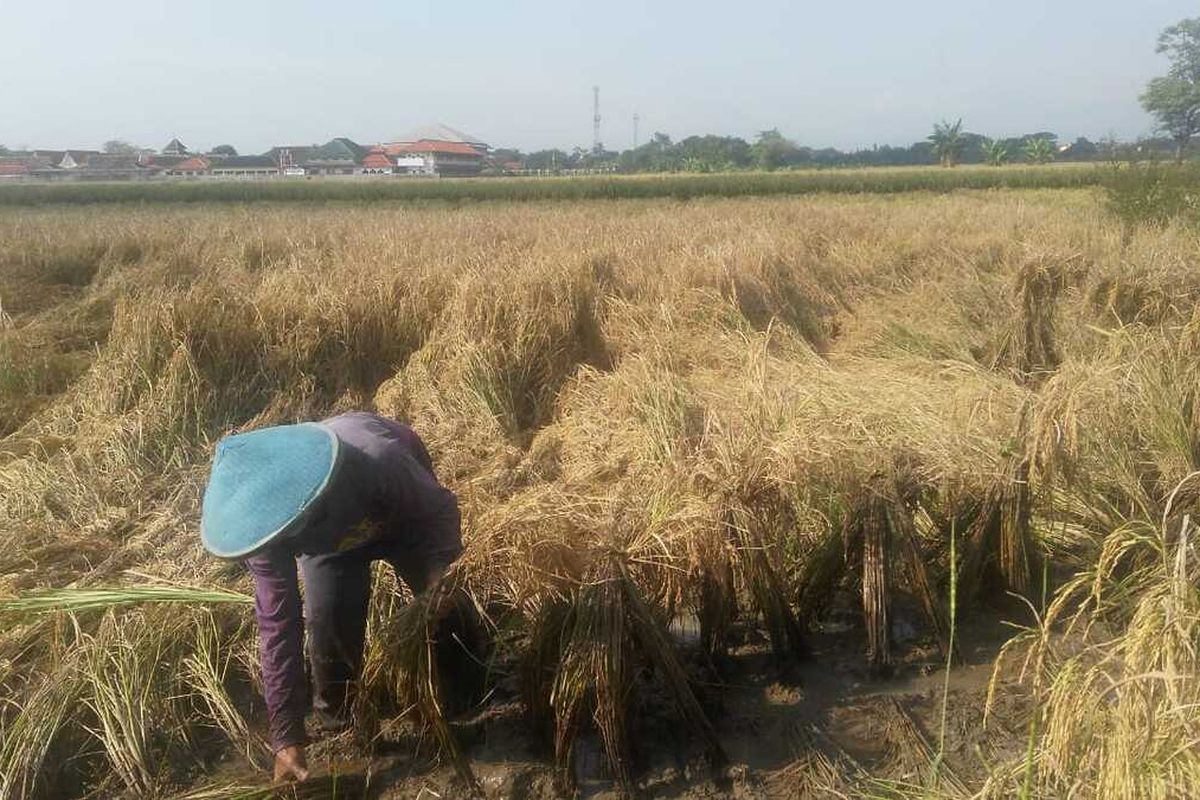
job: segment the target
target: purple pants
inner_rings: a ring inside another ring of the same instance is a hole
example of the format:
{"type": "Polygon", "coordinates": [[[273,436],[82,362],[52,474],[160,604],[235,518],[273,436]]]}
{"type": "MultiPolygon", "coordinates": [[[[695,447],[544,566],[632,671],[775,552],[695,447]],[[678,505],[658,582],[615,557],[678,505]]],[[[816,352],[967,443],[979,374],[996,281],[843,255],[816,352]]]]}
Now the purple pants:
{"type": "Polygon", "coordinates": [[[415,554],[410,547],[387,541],[380,541],[340,553],[300,556],[299,563],[304,585],[304,612],[308,634],[308,652],[311,671],[313,709],[319,720],[335,725],[343,721],[348,713],[352,686],[361,668],[366,625],[371,591],[371,563],[379,559],[387,562],[415,595],[427,590],[426,579],[434,566],[446,567],[458,558],[461,550],[425,555],[415,554]]]}

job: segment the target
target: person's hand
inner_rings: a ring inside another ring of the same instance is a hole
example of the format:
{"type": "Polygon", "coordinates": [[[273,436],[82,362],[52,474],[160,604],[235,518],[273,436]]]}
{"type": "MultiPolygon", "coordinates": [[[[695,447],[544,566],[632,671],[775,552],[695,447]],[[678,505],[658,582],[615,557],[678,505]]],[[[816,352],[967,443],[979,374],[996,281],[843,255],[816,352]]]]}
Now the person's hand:
{"type": "Polygon", "coordinates": [[[444,594],[449,583],[443,580],[448,569],[448,565],[443,561],[435,561],[425,566],[424,573],[425,592],[436,597],[440,594],[444,594]]]}
{"type": "Polygon", "coordinates": [[[309,776],[304,746],[294,745],[279,750],[275,755],[274,770],[274,781],[279,782],[305,781],[309,776]]]}

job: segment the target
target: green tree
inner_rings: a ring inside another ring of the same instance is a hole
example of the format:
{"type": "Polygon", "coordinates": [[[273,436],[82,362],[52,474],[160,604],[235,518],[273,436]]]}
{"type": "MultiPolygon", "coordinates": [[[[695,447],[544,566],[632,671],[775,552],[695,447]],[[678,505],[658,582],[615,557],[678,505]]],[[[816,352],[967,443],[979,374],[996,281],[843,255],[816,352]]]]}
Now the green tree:
{"type": "Polygon", "coordinates": [[[211,154],[232,157],[236,157],[238,154],[237,150],[231,145],[226,144],[221,144],[211,149],[211,154]]]}
{"type": "Polygon", "coordinates": [[[1159,36],[1156,52],[1167,55],[1170,65],[1167,75],[1153,78],[1140,98],[1143,108],[1155,118],[1160,130],[1170,135],[1175,145],[1176,161],[1182,161],[1193,136],[1200,132],[1200,18],[1190,18],[1166,29],[1159,36]]]}
{"type": "Polygon", "coordinates": [[[755,165],[761,169],[770,170],[793,165],[799,162],[801,151],[794,143],[786,138],[776,128],[760,132],[750,150],[755,165]]]}
{"type": "Polygon", "coordinates": [[[555,171],[570,167],[571,155],[559,149],[551,149],[530,153],[525,160],[526,169],[555,171]]]}
{"type": "Polygon", "coordinates": [[[619,158],[619,165],[623,170],[631,172],[655,172],[674,171],[684,167],[678,148],[666,133],[656,132],[648,142],[635,149],[625,151],[619,158]]]}
{"type": "Polygon", "coordinates": [[[1031,163],[1040,164],[1048,163],[1054,159],[1056,149],[1055,142],[1049,138],[1039,137],[1030,140],[1025,147],[1025,153],[1026,157],[1031,163]]]}
{"type": "Polygon", "coordinates": [[[1010,156],[1008,144],[1004,141],[987,138],[981,143],[981,150],[986,163],[993,166],[1001,166],[1005,164],[1010,156]]]}
{"type": "Polygon", "coordinates": [[[115,139],[104,142],[102,148],[104,153],[108,154],[131,155],[139,153],[139,148],[125,140],[115,139]]]}
{"type": "Polygon", "coordinates": [[[947,121],[943,121],[935,124],[933,133],[928,138],[933,146],[939,162],[943,167],[952,167],[956,165],[966,143],[963,135],[961,118],[952,124],[947,121]]]}
{"type": "Polygon", "coordinates": [[[710,135],[689,137],[676,144],[676,149],[685,170],[705,172],[721,171],[745,167],[752,162],[751,146],[741,138],[710,135]]]}
{"type": "Polygon", "coordinates": [[[1099,157],[1100,153],[1099,146],[1087,138],[1080,136],[1069,147],[1066,152],[1067,157],[1072,160],[1084,161],[1093,160],[1099,157]]]}

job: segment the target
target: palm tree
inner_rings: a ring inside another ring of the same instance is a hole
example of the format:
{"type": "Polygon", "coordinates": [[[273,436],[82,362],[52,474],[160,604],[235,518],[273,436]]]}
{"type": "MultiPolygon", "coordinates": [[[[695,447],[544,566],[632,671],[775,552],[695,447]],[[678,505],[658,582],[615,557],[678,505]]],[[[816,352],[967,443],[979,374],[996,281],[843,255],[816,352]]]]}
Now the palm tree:
{"type": "Polygon", "coordinates": [[[1025,147],[1025,155],[1030,162],[1037,164],[1042,164],[1047,163],[1053,160],[1055,155],[1055,147],[1054,143],[1051,139],[1042,137],[1030,140],[1025,147]]]}
{"type": "Polygon", "coordinates": [[[1001,166],[1007,162],[1009,155],[1008,145],[1003,141],[988,138],[983,140],[981,147],[986,163],[992,166],[1001,166]]]}
{"type": "Polygon", "coordinates": [[[942,166],[947,167],[955,166],[964,147],[965,143],[962,132],[962,122],[961,118],[952,124],[947,121],[943,121],[935,124],[933,134],[927,138],[933,143],[936,153],[942,166]]]}

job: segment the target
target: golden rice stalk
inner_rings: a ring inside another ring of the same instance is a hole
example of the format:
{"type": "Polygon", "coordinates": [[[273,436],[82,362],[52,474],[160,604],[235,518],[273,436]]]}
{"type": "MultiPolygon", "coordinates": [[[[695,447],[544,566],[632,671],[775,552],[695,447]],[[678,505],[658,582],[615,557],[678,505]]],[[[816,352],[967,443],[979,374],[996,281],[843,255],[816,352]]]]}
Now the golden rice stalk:
{"type": "Polygon", "coordinates": [[[713,767],[723,766],[728,760],[711,723],[697,699],[687,676],[675,653],[669,637],[653,614],[639,588],[630,577],[627,565],[618,561],[621,583],[630,616],[632,634],[649,663],[660,673],[674,697],[678,709],[686,722],[705,742],[713,767]]]}
{"type": "Polygon", "coordinates": [[[570,630],[566,632],[550,699],[555,718],[554,749],[560,787],[573,786],[572,764],[576,739],[584,716],[590,713],[601,736],[612,777],[624,792],[631,789],[627,724],[629,675],[632,667],[622,590],[612,569],[603,569],[581,588],[573,602],[573,613],[569,616],[570,630]]]}
{"type": "MultiPolygon", "coordinates": [[[[482,788],[445,717],[435,649],[438,622],[451,610],[455,601],[453,583],[448,583],[419,595],[397,610],[375,631],[370,641],[352,711],[355,727],[361,738],[369,742],[375,738],[379,725],[379,709],[389,702],[395,702],[407,713],[413,714],[425,733],[431,732],[433,740],[451,763],[472,796],[482,795],[482,788]]],[[[396,589],[391,594],[395,603],[405,599],[396,589]]]]}
{"type": "Polygon", "coordinates": [[[86,702],[98,721],[94,734],[101,743],[112,768],[130,790],[138,794],[149,794],[153,788],[157,767],[151,744],[152,732],[160,720],[153,717],[151,698],[160,651],[139,649],[133,642],[109,631],[102,631],[100,640],[88,648],[89,654],[85,667],[92,690],[86,702]]]}
{"type": "Polygon", "coordinates": [[[191,688],[207,713],[214,726],[233,742],[239,744],[249,763],[266,768],[270,750],[266,741],[252,729],[242,713],[234,704],[226,688],[228,675],[234,656],[223,644],[222,635],[213,618],[197,622],[195,650],[184,657],[182,664],[182,678],[191,688]]]}
{"type": "MultiPolygon", "coordinates": [[[[975,520],[967,531],[967,545],[961,575],[968,594],[976,594],[982,586],[984,569],[990,565],[996,571],[1007,590],[1023,597],[1030,597],[1039,557],[1032,525],[1033,503],[1031,479],[1033,458],[1019,451],[1007,454],[1003,469],[987,491],[975,520]]],[[[1027,401],[1019,416],[1014,440],[1024,449],[1033,415],[1031,406],[1027,401]]]]}
{"type": "Polygon", "coordinates": [[[556,717],[553,703],[555,680],[566,646],[564,639],[574,627],[573,615],[576,605],[561,597],[551,596],[542,601],[539,612],[533,618],[529,635],[529,643],[522,661],[521,670],[522,694],[531,726],[537,735],[544,737],[552,747],[555,736],[556,717]]]}
{"type": "Polygon", "coordinates": [[[859,797],[862,793],[854,789],[870,775],[867,770],[819,727],[811,723],[796,722],[788,726],[787,735],[793,761],[767,778],[767,788],[775,795],[783,797],[836,797],[840,798],[859,797]]]}
{"type": "Polygon", "coordinates": [[[895,725],[890,727],[896,734],[899,741],[894,745],[909,754],[915,754],[921,765],[922,769],[926,771],[933,786],[928,788],[936,791],[938,797],[969,797],[970,793],[967,786],[933,748],[925,734],[910,713],[897,698],[891,697],[887,703],[895,725]]]}
{"type": "Polygon", "coordinates": [[[1200,575],[1194,542],[1198,535],[1187,514],[1180,516],[1171,504],[1200,473],[1193,473],[1172,492],[1158,523],[1134,518],[1109,534],[1095,566],[1081,572],[1058,591],[1045,616],[1007,654],[1024,650],[1022,676],[1031,683],[1038,708],[1025,761],[1009,770],[1023,786],[1051,795],[1069,792],[1098,796],[1168,798],[1190,796],[1200,789],[1200,756],[1193,743],[1200,740],[1200,730],[1191,711],[1200,703],[1200,597],[1195,588],[1200,575]]]}
{"type": "Polygon", "coordinates": [[[0,787],[0,798],[27,798],[37,796],[57,772],[46,763],[50,753],[61,747],[80,746],[83,737],[70,735],[67,724],[79,711],[87,694],[87,685],[82,666],[82,654],[77,649],[69,652],[50,674],[36,682],[12,716],[0,716],[0,787]]]}
{"type": "Polygon", "coordinates": [[[867,662],[872,671],[883,674],[890,673],[893,667],[891,628],[891,532],[887,519],[888,512],[886,499],[879,497],[872,497],[868,505],[865,518],[861,523],[862,549],[862,598],[867,637],[867,662]]]}
{"type": "Polygon", "coordinates": [[[1045,381],[1063,360],[1056,338],[1056,320],[1060,295],[1074,282],[1078,281],[1081,275],[1078,255],[1072,254],[1053,261],[1046,255],[1035,256],[1025,263],[1017,274],[1014,288],[1016,311],[1014,323],[996,359],[997,364],[1005,364],[1012,368],[1020,382],[1036,387],[1045,381]]]}
{"type": "Polygon", "coordinates": [[[782,666],[807,659],[810,653],[801,625],[792,609],[758,523],[745,508],[737,507],[724,512],[724,527],[729,537],[735,544],[735,566],[742,576],[747,589],[766,626],[776,660],[782,666]]]}
{"type": "MultiPolygon", "coordinates": [[[[32,681],[43,686],[3,719],[4,733],[0,747],[0,772],[13,796],[26,796],[50,773],[43,768],[47,758],[60,748],[78,751],[73,767],[82,774],[95,767],[98,754],[107,758],[112,775],[135,793],[153,792],[170,765],[163,763],[162,754],[180,745],[191,746],[197,706],[187,702],[198,690],[187,681],[198,673],[189,669],[188,658],[198,640],[201,651],[205,648],[204,637],[238,637],[241,630],[219,632],[214,617],[204,609],[171,614],[149,614],[141,610],[118,613],[129,599],[112,602],[96,623],[69,613],[37,618],[55,620],[55,625],[42,626],[53,661],[37,667],[32,681]],[[101,750],[85,746],[90,738],[101,750]],[[95,625],[92,633],[84,625],[95,625]]],[[[223,686],[211,676],[199,687],[214,708],[233,709],[223,686]]],[[[79,602],[86,610],[104,607],[95,596],[84,596],[79,602]]],[[[54,601],[56,608],[70,602],[66,592],[54,601]]]]}
{"type": "Polygon", "coordinates": [[[549,701],[555,717],[555,756],[559,784],[565,792],[573,783],[572,764],[575,742],[584,719],[590,714],[601,736],[611,776],[623,792],[632,792],[628,735],[629,687],[631,670],[639,657],[655,670],[671,693],[682,718],[704,740],[714,766],[725,763],[723,750],[663,627],[630,574],[628,566],[619,553],[601,556],[588,580],[567,600],[571,608],[564,612],[561,605],[550,606],[547,613],[566,626],[556,636],[561,649],[549,701]]]}
{"type": "Polygon", "coordinates": [[[950,655],[952,647],[957,658],[957,644],[950,641],[950,614],[937,591],[927,568],[925,557],[919,546],[918,534],[912,513],[903,503],[899,501],[889,504],[886,512],[889,530],[902,554],[911,587],[921,601],[926,618],[933,630],[943,655],[950,655]]]}
{"type": "Polygon", "coordinates": [[[830,525],[823,536],[814,543],[811,550],[803,562],[799,577],[795,581],[798,591],[797,615],[802,619],[812,619],[825,610],[834,596],[834,590],[848,569],[847,544],[846,535],[830,525]]]}
{"type": "Polygon", "coordinates": [[[75,613],[148,603],[177,603],[196,605],[231,603],[248,605],[253,603],[253,598],[242,593],[209,588],[165,586],[131,586],[115,588],[103,588],[99,587],[32,590],[12,599],[0,601],[0,614],[27,615],[63,612],[75,613]]]}
{"type": "Polygon", "coordinates": [[[699,624],[701,648],[711,664],[715,664],[727,654],[729,629],[737,617],[738,609],[736,586],[732,564],[727,560],[715,563],[708,563],[701,569],[697,583],[696,598],[697,616],[699,624]]]}

